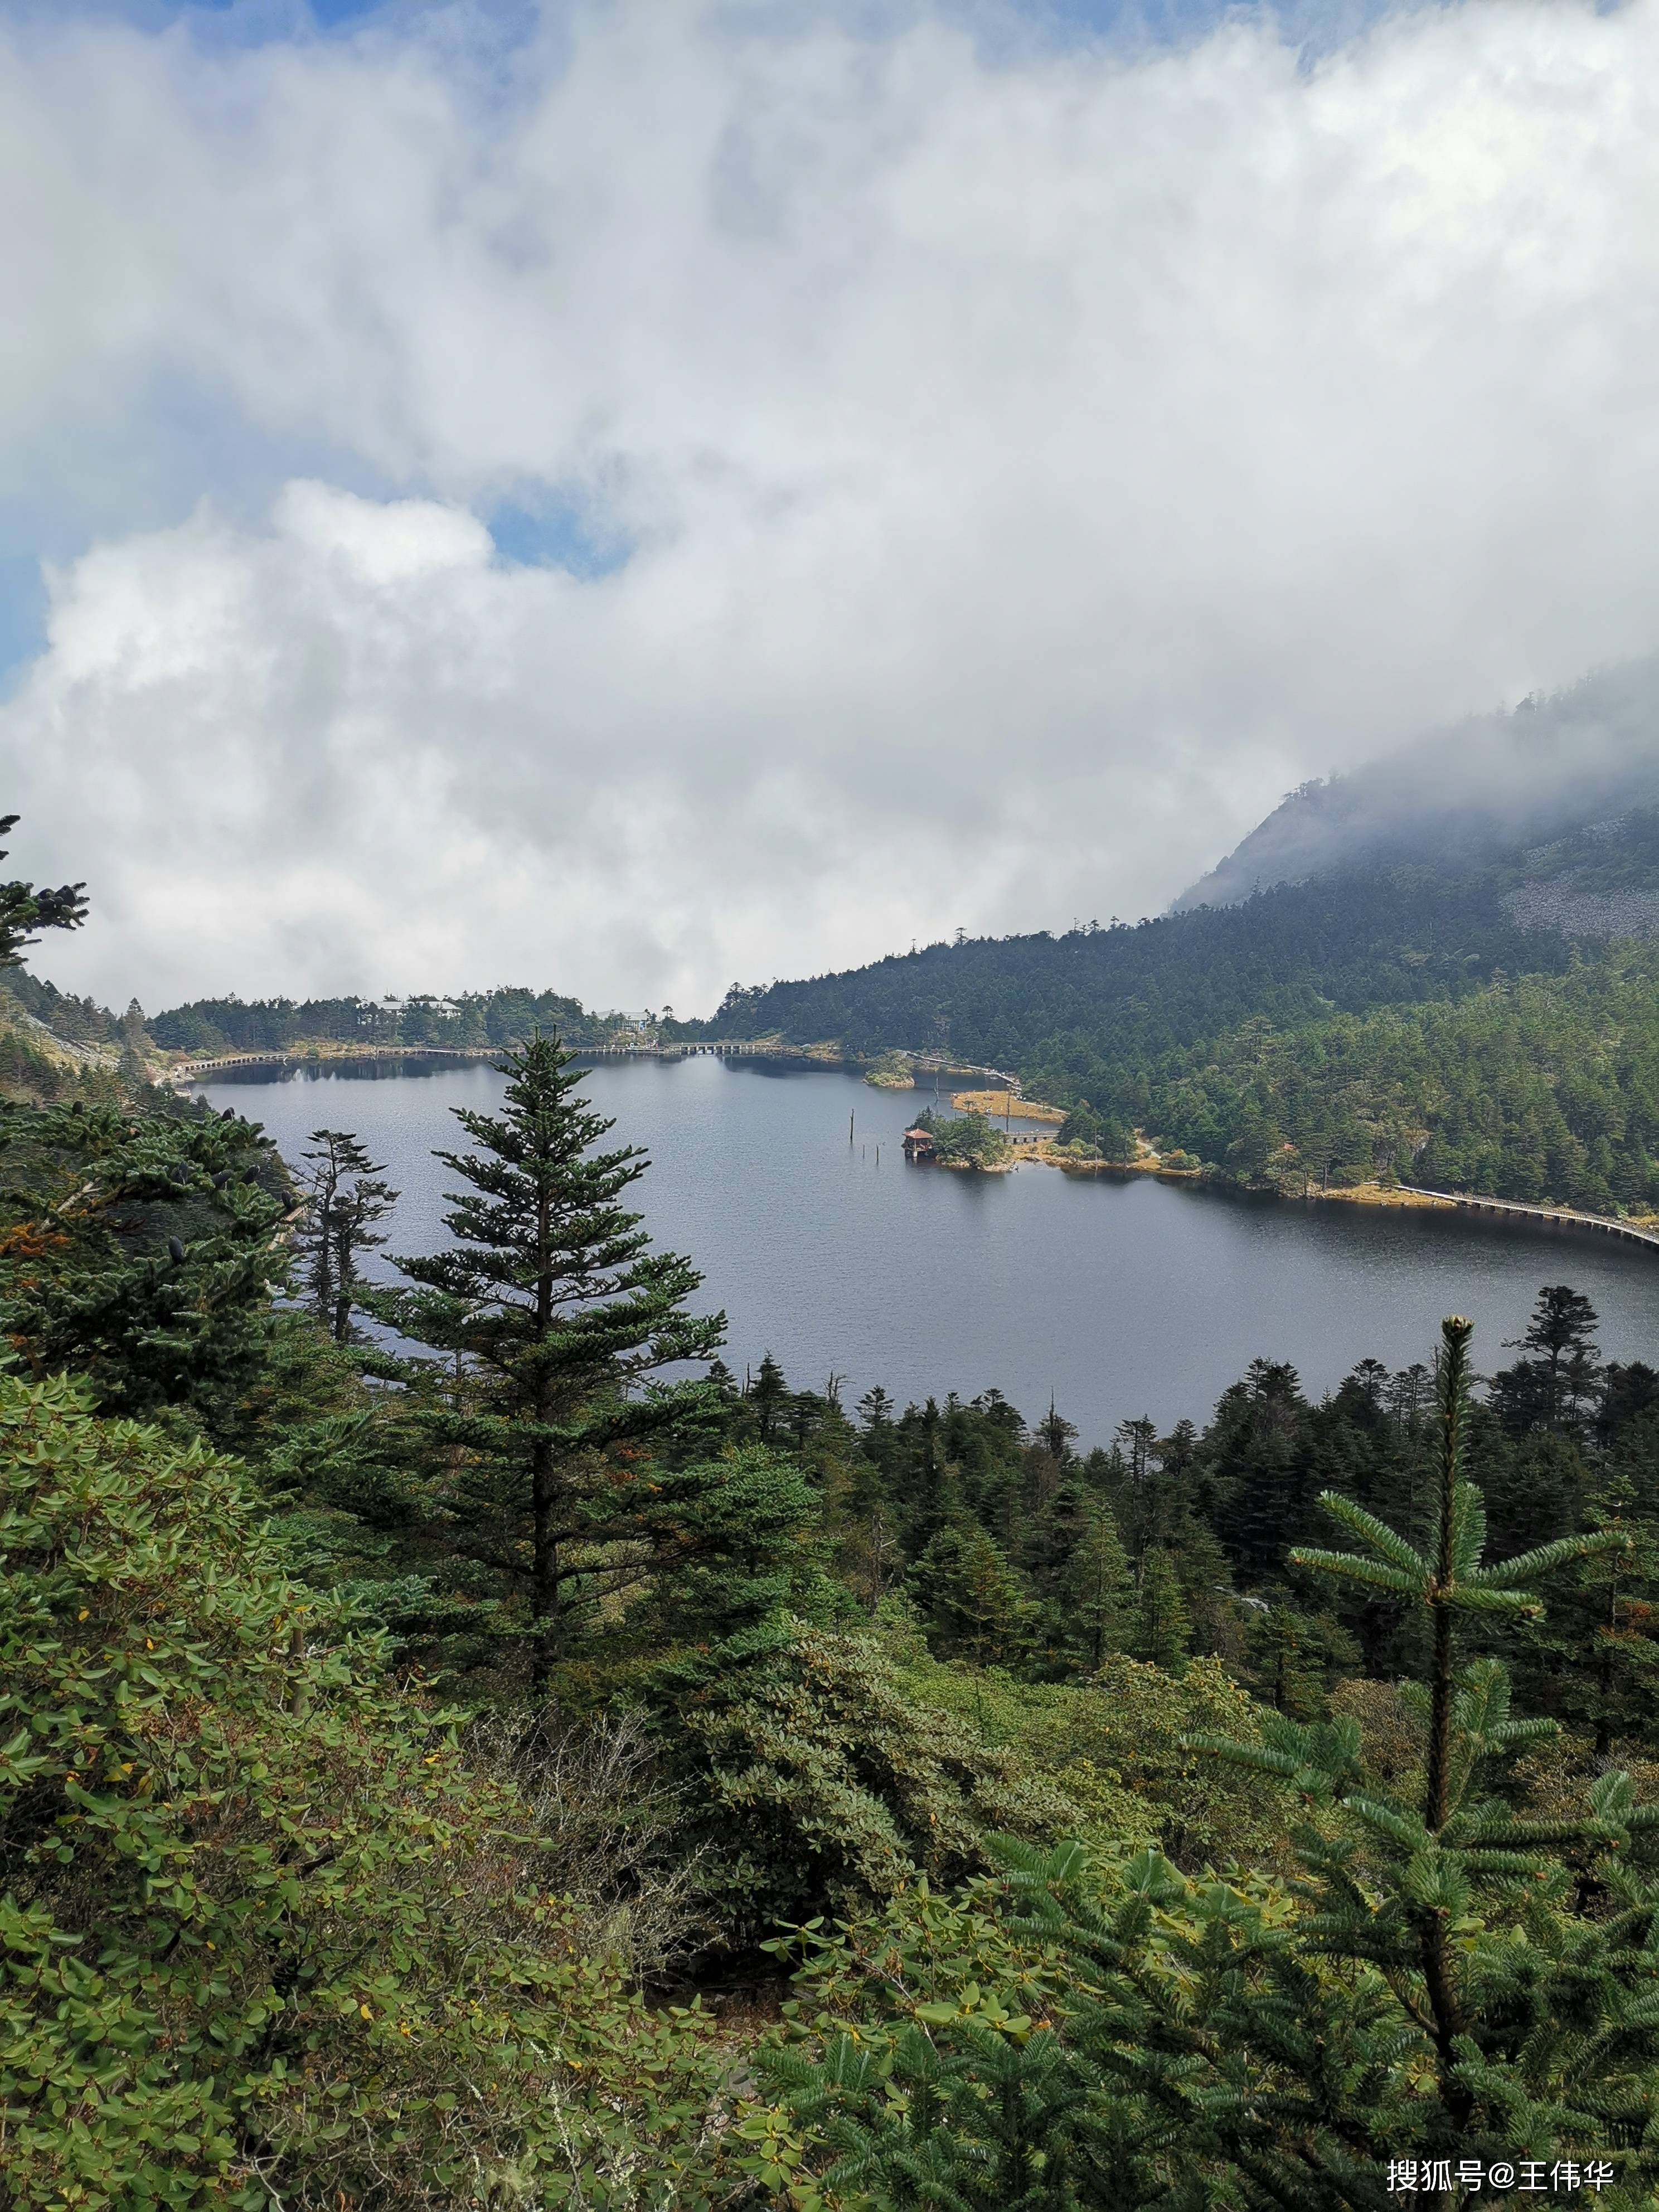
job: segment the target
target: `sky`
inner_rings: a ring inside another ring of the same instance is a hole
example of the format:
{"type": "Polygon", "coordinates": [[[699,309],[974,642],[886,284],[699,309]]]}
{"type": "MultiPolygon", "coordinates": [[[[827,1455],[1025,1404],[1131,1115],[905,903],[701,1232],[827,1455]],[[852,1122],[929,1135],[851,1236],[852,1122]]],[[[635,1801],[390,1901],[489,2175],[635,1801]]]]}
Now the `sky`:
{"type": "Polygon", "coordinates": [[[0,4],[0,811],[21,814],[7,872],[89,883],[93,921],[35,960],[60,986],[154,1008],[198,995],[550,986],[598,1005],[708,1012],[728,986],[842,967],[930,940],[1159,911],[1300,781],[1659,647],[1659,3],[1243,8],[966,0],[386,3],[0,4]]]}

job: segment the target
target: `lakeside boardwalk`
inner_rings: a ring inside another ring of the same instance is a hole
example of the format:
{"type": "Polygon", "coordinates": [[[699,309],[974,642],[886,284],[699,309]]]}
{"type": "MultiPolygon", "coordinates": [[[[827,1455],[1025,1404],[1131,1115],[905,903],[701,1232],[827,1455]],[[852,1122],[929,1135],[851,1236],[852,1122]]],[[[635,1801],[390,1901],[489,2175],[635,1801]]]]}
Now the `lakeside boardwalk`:
{"type": "Polygon", "coordinates": [[[1659,1234],[1613,1218],[1565,1208],[1546,1206],[1478,1195],[1439,1191],[1401,1184],[1399,1188],[1411,1195],[1432,1200],[1466,1212],[1514,1217],[1540,1226],[1583,1228],[1659,1250],[1659,1234]]]}

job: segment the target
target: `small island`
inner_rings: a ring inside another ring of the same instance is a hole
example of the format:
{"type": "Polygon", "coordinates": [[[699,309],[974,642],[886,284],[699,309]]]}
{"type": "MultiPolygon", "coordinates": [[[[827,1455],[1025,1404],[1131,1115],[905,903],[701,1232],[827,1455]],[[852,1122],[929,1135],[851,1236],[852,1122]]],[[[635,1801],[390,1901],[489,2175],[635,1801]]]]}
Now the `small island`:
{"type": "Polygon", "coordinates": [[[1012,1164],[1014,1147],[1007,1136],[980,1112],[946,1118],[928,1110],[921,1115],[902,1138],[906,1159],[977,1171],[1003,1172],[1012,1164]]]}

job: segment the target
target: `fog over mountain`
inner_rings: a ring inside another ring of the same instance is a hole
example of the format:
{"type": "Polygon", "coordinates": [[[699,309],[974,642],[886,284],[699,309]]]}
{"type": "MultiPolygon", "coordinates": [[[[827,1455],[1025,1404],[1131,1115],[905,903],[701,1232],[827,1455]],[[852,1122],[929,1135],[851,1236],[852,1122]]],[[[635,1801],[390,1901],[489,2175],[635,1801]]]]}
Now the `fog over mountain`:
{"type": "Polygon", "coordinates": [[[1559,695],[1434,731],[1351,773],[1306,784],[1292,793],[1224,859],[1174,902],[1170,911],[1238,903],[1255,891],[1372,861],[1397,858],[1438,859],[1521,844],[1540,844],[1659,799],[1659,658],[1649,658],[1594,674],[1559,695]]]}

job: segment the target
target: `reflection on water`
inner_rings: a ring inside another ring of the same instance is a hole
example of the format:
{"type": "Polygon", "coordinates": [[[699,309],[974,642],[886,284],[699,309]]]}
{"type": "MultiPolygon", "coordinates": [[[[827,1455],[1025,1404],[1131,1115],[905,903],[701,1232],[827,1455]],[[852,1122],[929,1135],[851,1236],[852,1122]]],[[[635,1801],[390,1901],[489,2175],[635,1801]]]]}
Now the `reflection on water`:
{"type": "MultiPolygon", "coordinates": [[[[1077,1178],[1029,1164],[1004,1176],[979,1176],[905,1164],[897,1142],[917,1104],[914,1093],[878,1091],[846,1075],[777,1064],[698,1059],[595,1063],[585,1088],[625,1139],[646,1146],[655,1163],[635,1194],[657,1242],[690,1253],[705,1274],[704,1301],[729,1316],[729,1362],[739,1373],[769,1347],[796,1385],[822,1388],[830,1370],[848,1378],[847,1403],[875,1382],[899,1398],[998,1387],[1033,1419],[1054,1397],[1088,1443],[1104,1440],[1124,1417],[1201,1418],[1254,1356],[1291,1361],[1313,1390],[1327,1389],[1367,1353],[1395,1366],[1428,1357],[1443,1314],[1470,1313],[1481,1366],[1503,1364],[1542,1282],[1570,1280],[1593,1297],[1607,1357],[1659,1360],[1659,1256],[1584,1232],[1544,1232],[1459,1217],[1242,1200],[1144,1179],[1077,1178]]],[[[319,1125],[356,1130],[404,1194],[392,1224],[397,1249],[428,1251],[442,1243],[443,1191],[453,1180],[430,1156],[434,1145],[459,1149],[449,1107],[494,1108],[503,1080],[486,1062],[382,1061],[216,1078],[204,1095],[264,1123],[291,1162],[319,1125]]]]}

